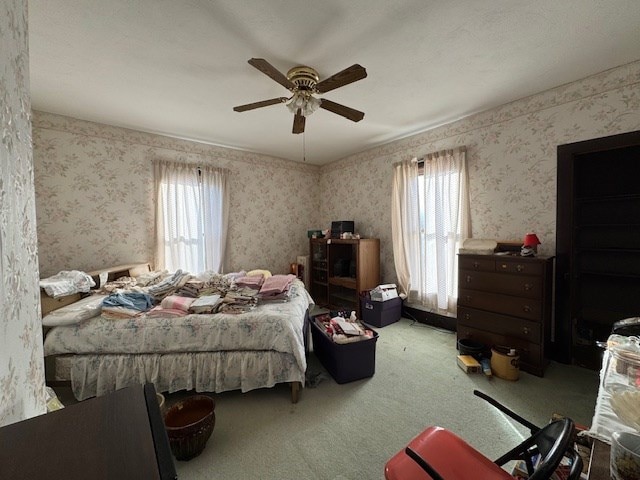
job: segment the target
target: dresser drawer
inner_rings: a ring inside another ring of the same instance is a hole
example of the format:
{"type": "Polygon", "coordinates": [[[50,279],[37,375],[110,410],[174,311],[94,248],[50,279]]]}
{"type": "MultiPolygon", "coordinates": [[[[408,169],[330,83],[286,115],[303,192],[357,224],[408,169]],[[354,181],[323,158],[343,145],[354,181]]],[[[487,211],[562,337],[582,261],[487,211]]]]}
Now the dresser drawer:
{"type": "Polygon", "coordinates": [[[527,342],[532,342],[540,345],[542,339],[541,334],[541,324],[537,322],[522,319],[485,311],[464,307],[458,307],[458,325],[463,325],[499,334],[512,338],[517,338],[527,342]]]}
{"type": "Polygon", "coordinates": [[[474,257],[470,258],[463,255],[459,255],[458,259],[459,265],[459,269],[465,270],[480,271],[486,271],[493,272],[496,270],[495,265],[495,260],[492,258],[482,258],[474,257]]]}
{"type": "Polygon", "coordinates": [[[528,298],[464,289],[459,289],[458,305],[461,305],[474,308],[518,317],[536,321],[542,320],[542,305],[540,300],[528,298]]]}
{"type": "Polygon", "coordinates": [[[518,275],[478,271],[460,270],[459,284],[459,288],[499,293],[537,299],[542,298],[542,277],[538,276],[518,275]]]}
{"type": "Polygon", "coordinates": [[[531,343],[505,335],[481,330],[458,323],[457,330],[457,339],[472,339],[482,343],[488,346],[507,346],[512,348],[516,348],[520,357],[519,364],[521,370],[540,376],[543,376],[544,365],[545,361],[542,356],[542,348],[540,344],[531,343]]]}
{"type": "Polygon", "coordinates": [[[496,260],[495,265],[495,270],[500,272],[513,273],[532,275],[541,275],[543,271],[543,264],[536,262],[523,261],[512,258],[504,258],[506,259],[496,260]]]}

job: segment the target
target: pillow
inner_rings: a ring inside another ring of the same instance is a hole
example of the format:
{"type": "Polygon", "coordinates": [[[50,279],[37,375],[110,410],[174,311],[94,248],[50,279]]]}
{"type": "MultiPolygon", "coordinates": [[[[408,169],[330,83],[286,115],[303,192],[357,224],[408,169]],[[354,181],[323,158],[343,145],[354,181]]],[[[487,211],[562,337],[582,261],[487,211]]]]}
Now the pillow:
{"type": "Polygon", "coordinates": [[[251,271],[247,272],[246,276],[255,276],[262,275],[264,279],[266,279],[272,276],[271,272],[269,270],[257,269],[256,269],[251,271]]]}
{"type": "Polygon", "coordinates": [[[245,276],[247,275],[247,271],[242,270],[238,272],[232,272],[224,274],[223,277],[224,278],[232,281],[245,276]]]}
{"type": "Polygon", "coordinates": [[[46,315],[42,320],[43,326],[52,327],[56,326],[77,324],[82,321],[101,314],[102,303],[106,295],[91,295],[81,299],[76,302],[53,311],[46,315]]]}

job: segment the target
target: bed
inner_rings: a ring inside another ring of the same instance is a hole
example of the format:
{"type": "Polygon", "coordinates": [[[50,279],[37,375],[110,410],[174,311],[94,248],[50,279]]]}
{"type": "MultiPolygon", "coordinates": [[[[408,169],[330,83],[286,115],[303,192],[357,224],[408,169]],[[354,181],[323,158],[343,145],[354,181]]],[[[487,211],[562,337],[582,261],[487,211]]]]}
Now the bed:
{"type": "MultiPolygon", "coordinates": [[[[53,327],[46,332],[44,347],[45,356],[54,381],[70,381],[74,396],[79,400],[101,395],[133,384],[153,382],[158,391],[171,393],[180,390],[194,390],[200,392],[220,392],[239,389],[244,392],[259,388],[269,388],[281,383],[290,383],[292,403],[297,402],[304,382],[306,367],[306,341],[308,329],[308,309],[313,302],[300,279],[291,281],[291,294],[288,301],[261,302],[251,311],[244,313],[189,314],[181,317],[166,317],[143,314],[129,319],[108,319],[99,315],[73,323],[53,327]]],[[[72,303],[63,308],[74,308],[72,303]]]]}

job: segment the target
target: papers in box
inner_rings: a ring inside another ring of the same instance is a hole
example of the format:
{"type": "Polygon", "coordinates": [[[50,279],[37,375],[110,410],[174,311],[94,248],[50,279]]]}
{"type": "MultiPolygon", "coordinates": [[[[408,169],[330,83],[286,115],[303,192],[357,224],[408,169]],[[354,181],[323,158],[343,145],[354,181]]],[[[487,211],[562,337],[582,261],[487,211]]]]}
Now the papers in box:
{"type": "Polygon", "coordinates": [[[384,284],[376,287],[370,291],[370,297],[372,301],[384,301],[399,297],[398,296],[396,284],[384,284]]]}

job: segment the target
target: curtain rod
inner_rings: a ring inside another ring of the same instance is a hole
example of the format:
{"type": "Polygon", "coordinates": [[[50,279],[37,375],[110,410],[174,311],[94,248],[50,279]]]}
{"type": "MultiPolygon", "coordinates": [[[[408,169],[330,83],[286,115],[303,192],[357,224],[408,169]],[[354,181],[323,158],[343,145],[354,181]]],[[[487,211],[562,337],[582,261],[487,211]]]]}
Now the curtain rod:
{"type": "MultiPolygon", "coordinates": [[[[460,152],[458,153],[466,152],[466,146],[461,146],[451,149],[445,149],[434,152],[431,152],[419,158],[415,158],[415,159],[419,165],[424,164],[425,161],[442,155],[443,156],[448,154],[452,154],[455,152],[460,152]]],[[[393,167],[402,163],[402,161],[392,163],[393,167]]]]}
{"type": "Polygon", "coordinates": [[[444,149],[439,151],[428,153],[418,160],[420,161],[431,160],[432,158],[436,158],[440,156],[451,155],[455,152],[461,153],[466,151],[466,146],[462,146],[452,149],[444,149]]]}
{"type": "Polygon", "coordinates": [[[230,172],[230,168],[223,166],[218,166],[206,163],[196,162],[190,161],[188,160],[184,161],[172,159],[164,159],[152,158],[150,163],[157,164],[167,164],[192,168],[194,168],[200,171],[208,169],[212,169],[217,170],[224,172],[230,172]]]}

